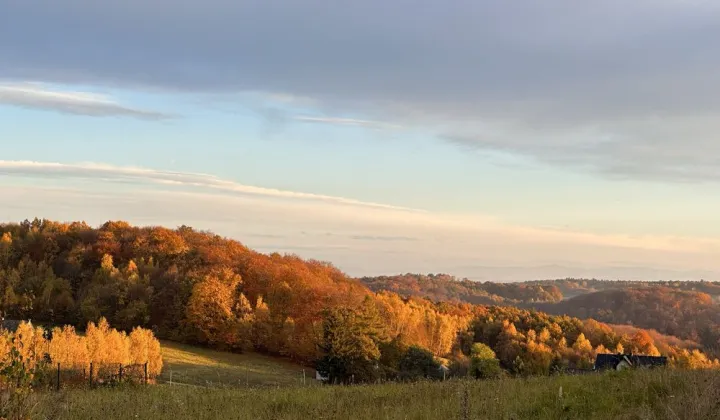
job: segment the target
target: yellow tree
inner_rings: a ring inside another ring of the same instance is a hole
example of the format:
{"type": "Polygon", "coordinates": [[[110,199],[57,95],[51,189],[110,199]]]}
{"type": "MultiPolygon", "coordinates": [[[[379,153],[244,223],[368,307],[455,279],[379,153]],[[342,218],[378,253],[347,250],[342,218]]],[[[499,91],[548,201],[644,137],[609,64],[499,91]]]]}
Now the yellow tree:
{"type": "Polygon", "coordinates": [[[572,347],[574,354],[575,361],[578,367],[587,368],[591,366],[593,362],[593,348],[590,342],[583,333],[580,333],[572,347]]]}
{"type": "Polygon", "coordinates": [[[238,341],[238,334],[239,321],[234,310],[238,302],[236,291],[241,282],[240,276],[226,271],[215,275],[206,276],[203,280],[194,286],[186,310],[187,322],[197,330],[199,341],[223,347],[235,347],[238,341]]]}
{"type": "Polygon", "coordinates": [[[159,375],[162,369],[163,365],[160,343],[154,336],[152,331],[137,327],[129,334],[131,363],[140,365],[148,362],[148,374],[152,377],[159,375]]]}
{"type": "Polygon", "coordinates": [[[53,329],[52,336],[49,347],[50,356],[53,363],[59,363],[66,368],[82,369],[88,366],[90,361],[87,344],[85,338],[76,334],[74,327],[66,325],[62,328],[57,327],[53,329]]]}

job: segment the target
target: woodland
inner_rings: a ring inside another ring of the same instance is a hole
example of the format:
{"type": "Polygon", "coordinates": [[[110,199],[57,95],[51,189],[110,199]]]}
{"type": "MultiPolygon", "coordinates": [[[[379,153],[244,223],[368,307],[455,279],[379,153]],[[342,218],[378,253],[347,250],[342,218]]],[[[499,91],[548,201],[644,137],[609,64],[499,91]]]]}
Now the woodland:
{"type": "MultiPolygon", "coordinates": [[[[6,319],[26,319],[52,326],[70,325],[80,330],[103,319],[119,331],[129,333],[138,327],[149,330],[159,338],[235,352],[253,351],[287,358],[315,368],[335,382],[366,382],[439,377],[441,364],[449,368],[448,374],[481,377],[545,375],[565,370],[591,368],[596,353],[628,351],[639,354],[666,355],[673,366],[693,369],[718,367],[720,362],[708,355],[700,326],[685,323],[689,313],[714,303],[706,292],[686,290],[687,286],[631,286],[633,291],[648,287],[660,294],[687,293],[695,297],[677,304],[672,298],[657,305],[678,305],[676,323],[642,328],[640,324],[655,321],[642,309],[621,314],[614,306],[611,315],[598,309],[576,310],[577,317],[561,314],[573,299],[563,301],[567,284],[549,281],[513,284],[477,283],[444,275],[411,275],[353,279],[328,262],[303,259],[295,255],[263,254],[252,250],[237,241],[191,228],[137,227],[121,221],[110,221],[97,228],[82,222],[65,223],[38,219],[0,225],[0,307],[6,319]],[[531,306],[542,304],[543,312],[531,306]]],[[[602,286],[578,280],[586,291],[602,286]]],[[[638,305],[645,304],[645,298],[637,297],[638,305]]],[[[604,291],[579,294],[580,298],[604,291]]]]}

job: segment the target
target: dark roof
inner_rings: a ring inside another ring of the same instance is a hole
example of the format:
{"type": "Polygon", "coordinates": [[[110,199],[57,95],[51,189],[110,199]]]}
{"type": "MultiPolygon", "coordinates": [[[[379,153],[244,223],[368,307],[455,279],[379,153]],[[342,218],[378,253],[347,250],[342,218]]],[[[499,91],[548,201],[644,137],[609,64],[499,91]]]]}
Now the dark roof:
{"type": "Polygon", "coordinates": [[[663,366],[667,364],[667,357],[663,356],[649,356],[645,355],[623,354],[617,353],[619,354],[597,354],[594,368],[595,370],[606,369],[615,369],[624,360],[634,367],[648,367],[663,366]]]}
{"type": "Polygon", "coordinates": [[[10,332],[15,332],[19,326],[23,321],[24,320],[16,320],[2,319],[0,322],[0,326],[1,328],[10,332]]]}

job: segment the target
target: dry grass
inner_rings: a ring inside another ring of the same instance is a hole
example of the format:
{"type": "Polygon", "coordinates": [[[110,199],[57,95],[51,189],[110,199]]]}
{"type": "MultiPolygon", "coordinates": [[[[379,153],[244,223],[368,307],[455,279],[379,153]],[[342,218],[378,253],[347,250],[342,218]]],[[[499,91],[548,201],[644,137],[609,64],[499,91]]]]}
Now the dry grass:
{"type": "Polygon", "coordinates": [[[79,419],[112,419],[117,418],[156,419],[285,419],[289,420],[312,419],[539,419],[555,420],[568,419],[683,419],[720,419],[720,374],[716,372],[658,370],[643,372],[628,372],[593,375],[483,381],[450,381],[443,383],[393,384],[346,387],[297,387],[274,389],[209,389],[158,385],[147,388],[108,389],[88,391],[77,390],[59,394],[51,393],[38,395],[39,404],[33,414],[33,418],[79,419]]]}
{"type": "Polygon", "coordinates": [[[158,380],[163,383],[169,383],[172,378],[172,383],[191,385],[219,387],[273,387],[300,386],[303,382],[303,370],[305,370],[307,386],[315,385],[315,371],[311,368],[305,368],[282,359],[275,358],[254,353],[235,354],[226,352],[221,352],[162,340],[161,345],[164,368],[158,380]]]}

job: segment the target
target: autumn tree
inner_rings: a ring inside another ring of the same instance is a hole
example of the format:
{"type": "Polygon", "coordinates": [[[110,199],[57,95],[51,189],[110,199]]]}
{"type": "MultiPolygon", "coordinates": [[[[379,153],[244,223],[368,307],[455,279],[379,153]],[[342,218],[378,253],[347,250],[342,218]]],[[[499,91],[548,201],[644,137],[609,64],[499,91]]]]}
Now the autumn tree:
{"type": "Polygon", "coordinates": [[[241,332],[241,317],[239,313],[245,314],[252,309],[248,307],[247,299],[240,299],[238,289],[241,284],[241,277],[227,269],[218,273],[207,276],[194,287],[187,306],[187,321],[197,332],[196,338],[199,342],[219,346],[223,346],[231,348],[243,348],[246,337],[239,334],[248,332],[244,330],[241,332]]]}
{"type": "Polygon", "coordinates": [[[574,352],[575,362],[578,367],[583,368],[588,368],[592,367],[593,363],[593,347],[591,343],[585,336],[582,332],[577,338],[575,342],[572,347],[572,349],[574,352]]]}
{"type": "Polygon", "coordinates": [[[367,298],[361,308],[356,309],[348,308],[339,308],[325,311],[323,327],[323,337],[320,346],[324,356],[316,363],[317,370],[333,382],[347,383],[352,381],[361,382],[371,381],[377,378],[379,374],[378,362],[380,357],[379,343],[383,341],[386,335],[379,315],[371,300],[367,298]]]}

